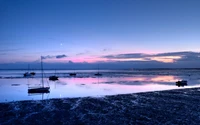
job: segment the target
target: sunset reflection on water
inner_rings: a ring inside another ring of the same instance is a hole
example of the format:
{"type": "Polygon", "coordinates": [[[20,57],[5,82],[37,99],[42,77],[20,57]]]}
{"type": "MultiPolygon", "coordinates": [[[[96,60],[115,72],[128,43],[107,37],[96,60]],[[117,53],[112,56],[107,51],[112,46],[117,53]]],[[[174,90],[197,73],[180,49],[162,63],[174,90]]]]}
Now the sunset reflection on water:
{"type": "MultiPolygon", "coordinates": [[[[47,85],[47,80],[49,84],[51,89],[50,92],[46,98],[65,98],[80,97],[84,97],[93,96],[91,97],[110,95],[123,94],[143,92],[157,91],[164,90],[176,89],[180,88],[175,85],[176,80],[185,79],[189,80],[189,86],[185,86],[184,88],[193,87],[199,86],[200,81],[197,79],[192,79],[188,77],[179,76],[165,75],[133,75],[135,76],[127,77],[100,77],[78,78],[61,78],[60,77],[58,81],[49,81],[45,78],[45,85],[47,85]]],[[[21,100],[39,100],[41,99],[41,95],[37,95],[29,96],[27,92],[28,88],[29,87],[33,87],[42,83],[40,78],[29,78],[27,79],[23,78],[21,79],[0,79],[1,84],[0,85],[0,91],[3,93],[0,93],[1,98],[0,101],[3,102],[21,100]]]]}

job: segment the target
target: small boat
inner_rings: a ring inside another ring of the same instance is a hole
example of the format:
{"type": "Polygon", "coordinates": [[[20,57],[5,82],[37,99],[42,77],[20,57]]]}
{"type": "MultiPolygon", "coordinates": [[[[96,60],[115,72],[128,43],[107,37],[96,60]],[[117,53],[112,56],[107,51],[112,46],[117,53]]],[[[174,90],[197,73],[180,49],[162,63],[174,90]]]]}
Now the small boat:
{"type": "Polygon", "coordinates": [[[29,72],[29,64],[28,66],[28,72],[24,73],[24,77],[28,77],[32,76],[36,74],[35,72],[29,72]]]}
{"type": "Polygon", "coordinates": [[[69,76],[76,76],[75,70],[74,72],[69,73],[69,76]]]}
{"type": "Polygon", "coordinates": [[[33,72],[30,72],[31,75],[35,75],[37,73],[33,72]]]}
{"type": "Polygon", "coordinates": [[[185,80],[180,80],[182,81],[178,81],[177,80],[176,85],[180,87],[180,86],[184,86],[187,85],[187,81],[185,80]]]}
{"type": "Polygon", "coordinates": [[[28,89],[28,93],[49,93],[49,91],[50,87],[44,87],[44,83],[43,76],[44,76],[43,69],[42,56],[41,57],[41,64],[42,78],[42,86],[40,87],[41,86],[37,87],[29,87],[28,89]]]}
{"type": "Polygon", "coordinates": [[[102,76],[101,72],[100,74],[99,71],[99,64],[98,67],[98,73],[94,74],[96,76],[102,76]]]}
{"type": "Polygon", "coordinates": [[[76,76],[76,73],[69,73],[70,76],[76,76]]]}
{"type": "Polygon", "coordinates": [[[50,87],[37,87],[33,88],[29,88],[28,90],[28,93],[49,93],[50,91],[49,92],[50,87]]]}
{"type": "Polygon", "coordinates": [[[55,81],[56,80],[58,80],[58,76],[53,75],[55,76],[51,76],[50,75],[49,80],[55,81]]]}
{"type": "Polygon", "coordinates": [[[28,72],[26,72],[25,74],[24,72],[24,77],[28,77],[33,75],[28,72]]]}
{"type": "Polygon", "coordinates": [[[102,76],[102,73],[101,75],[99,72],[93,75],[97,76],[102,76]]]}
{"type": "Polygon", "coordinates": [[[56,76],[56,69],[55,71],[55,75],[49,77],[49,80],[55,81],[58,80],[58,76],[56,76]]]}

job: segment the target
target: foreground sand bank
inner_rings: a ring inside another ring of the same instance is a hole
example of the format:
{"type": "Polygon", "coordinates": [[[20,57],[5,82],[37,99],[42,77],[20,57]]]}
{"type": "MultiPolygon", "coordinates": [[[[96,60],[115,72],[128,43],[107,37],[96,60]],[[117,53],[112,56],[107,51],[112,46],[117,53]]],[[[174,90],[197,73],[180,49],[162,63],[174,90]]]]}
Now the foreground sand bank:
{"type": "Polygon", "coordinates": [[[200,88],[193,88],[191,89],[172,90],[166,91],[131,94],[110,96],[94,98],[92,97],[82,98],[60,99],[56,99],[37,101],[26,101],[6,103],[0,103],[0,125],[15,124],[79,124],[142,124],[199,124],[200,120],[200,88]]]}

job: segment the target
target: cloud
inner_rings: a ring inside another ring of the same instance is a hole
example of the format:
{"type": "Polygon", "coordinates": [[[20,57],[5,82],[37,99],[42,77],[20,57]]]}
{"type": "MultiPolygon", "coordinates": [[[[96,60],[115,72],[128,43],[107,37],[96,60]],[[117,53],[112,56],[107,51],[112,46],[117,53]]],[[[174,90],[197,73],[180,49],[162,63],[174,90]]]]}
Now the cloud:
{"type": "Polygon", "coordinates": [[[64,55],[57,55],[56,58],[59,58],[57,59],[62,58],[68,57],[67,56],[63,54],[64,55]]]}
{"type": "Polygon", "coordinates": [[[46,55],[48,56],[41,56],[42,59],[50,59],[56,57],[54,56],[46,55]]]}
{"type": "Polygon", "coordinates": [[[111,49],[105,48],[101,51],[106,52],[110,50],[111,49]]]}
{"type": "Polygon", "coordinates": [[[56,58],[58,59],[68,57],[64,54],[62,55],[51,56],[49,55],[40,57],[43,59],[47,59],[56,58]]]}
{"type": "Polygon", "coordinates": [[[70,61],[67,62],[73,64],[74,62],[70,60],[70,61]]]}
{"type": "Polygon", "coordinates": [[[77,56],[86,54],[90,52],[91,51],[86,50],[83,52],[75,54],[77,55],[77,56]]]}
{"type": "MultiPolygon", "coordinates": [[[[109,60],[107,61],[102,62],[100,61],[91,63],[85,62],[80,63],[76,62],[73,62],[73,60],[67,60],[64,62],[59,62],[61,63],[56,62],[52,62],[44,61],[44,68],[49,69],[96,69],[98,64],[99,65],[101,69],[120,69],[141,68],[200,68],[200,53],[198,52],[172,52],[168,53],[149,54],[141,53],[129,53],[125,54],[107,55],[102,58],[109,60]]],[[[31,64],[31,62],[17,63],[9,63],[3,64],[1,61],[0,65],[0,69],[16,69],[16,68],[20,69],[27,68],[27,64],[29,64],[38,69],[40,68],[40,61],[36,61],[31,64]]],[[[63,55],[50,56],[52,55],[45,56],[42,58],[58,58],[56,59],[67,57],[63,53],[63,55]]]]}
{"type": "Polygon", "coordinates": [[[200,53],[198,52],[173,52],[171,53],[165,53],[157,54],[157,57],[161,56],[168,57],[172,57],[170,58],[175,57],[181,57],[179,58],[174,58],[174,60],[175,62],[180,61],[199,61],[200,59],[200,53]]]}
{"type": "Polygon", "coordinates": [[[188,55],[186,56],[181,57],[183,58],[176,60],[179,61],[200,61],[200,56],[198,55],[188,55]]]}
{"type": "Polygon", "coordinates": [[[126,54],[122,54],[112,55],[103,56],[103,58],[116,59],[124,59],[127,58],[125,59],[130,58],[142,58],[146,56],[146,54],[140,53],[130,53],[126,54]]]}
{"type": "Polygon", "coordinates": [[[153,54],[137,53],[118,54],[116,55],[108,55],[101,57],[104,58],[117,61],[117,60],[120,61],[132,61],[130,60],[135,61],[155,61],[167,63],[171,63],[179,61],[187,61],[196,60],[200,60],[200,53],[198,52],[191,52],[188,51],[184,52],[175,52],[163,53],[153,54]]]}
{"type": "Polygon", "coordinates": [[[176,52],[162,53],[156,54],[156,56],[189,56],[200,55],[200,53],[198,52],[186,51],[184,52],[176,52]]]}
{"type": "Polygon", "coordinates": [[[86,53],[78,53],[75,55],[84,55],[86,53]]]}

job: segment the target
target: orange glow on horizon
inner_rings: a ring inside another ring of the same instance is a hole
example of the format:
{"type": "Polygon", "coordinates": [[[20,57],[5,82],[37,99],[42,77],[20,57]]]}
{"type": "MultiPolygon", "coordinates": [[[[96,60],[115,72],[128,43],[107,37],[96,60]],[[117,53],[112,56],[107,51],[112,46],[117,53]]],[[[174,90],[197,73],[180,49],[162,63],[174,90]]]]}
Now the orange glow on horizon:
{"type": "Polygon", "coordinates": [[[154,76],[148,77],[142,76],[139,76],[135,77],[126,78],[127,80],[128,81],[132,81],[147,82],[174,82],[178,80],[180,79],[178,79],[173,76],[154,76]]]}
{"type": "Polygon", "coordinates": [[[159,57],[150,57],[151,60],[153,60],[166,63],[171,63],[175,62],[176,59],[180,59],[183,57],[179,56],[161,56],[159,57]]]}
{"type": "Polygon", "coordinates": [[[117,61],[148,61],[146,59],[142,58],[126,58],[128,59],[124,58],[126,59],[112,59],[110,60],[117,61]]]}

